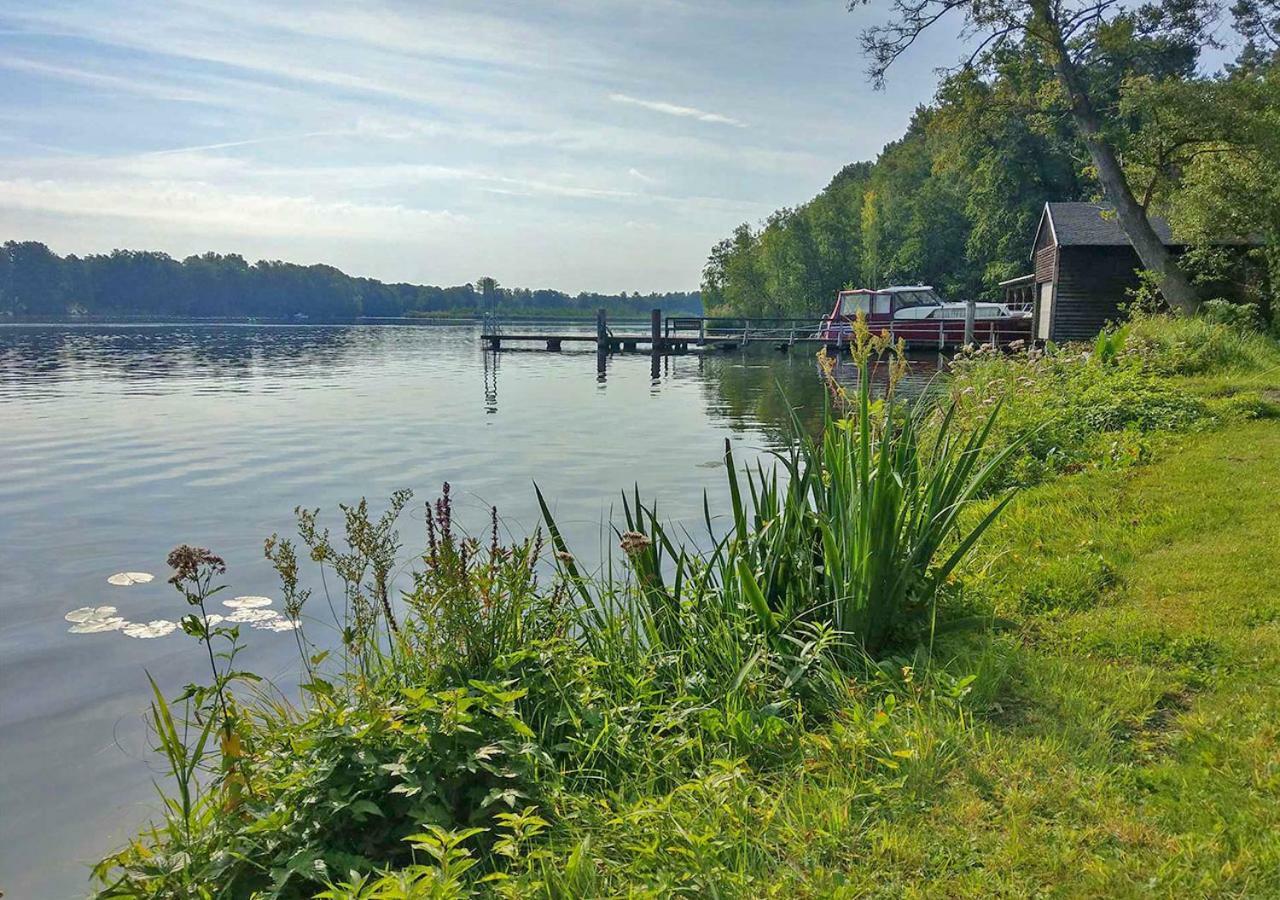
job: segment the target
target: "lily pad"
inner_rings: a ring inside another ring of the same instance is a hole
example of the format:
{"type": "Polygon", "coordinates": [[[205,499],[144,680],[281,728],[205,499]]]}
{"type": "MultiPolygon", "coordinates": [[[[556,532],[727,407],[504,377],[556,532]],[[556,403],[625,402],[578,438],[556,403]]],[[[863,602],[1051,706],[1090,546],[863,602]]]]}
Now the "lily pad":
{"type": "Polygon", "coordinates": [[[107,618],[92,619],[72,625],[68,630],[69,633],[78,634],[85,634],[98,633],[119,630],[130,624],[122,617],[109,617],[107,618]]]}
{"type": "Polygon", "coordinates": [[[282,617],[278,617],[273,619],[250,623],[252,628],[280,632],[291,631],[297,629],[300,625],[298,620],[282,617]]]}
{"type": "Polygon", "coordinates": [[[148,583],[152,581],[154,577],[152,574],[144,572],[121,572],[109,576],[107,580],[109,584],[116,586],[128,586],[148,583]]]}
{"type": "Polygon", "coordinates": [[[132,623],[123,627],[123,633],[134,638],[147,639],[165,636],[173,632],[178,627],[175,622],[167,620],[153,620],[146,623],[132,623]]]}
{"type": "Polygon", "coordinates": [[[240,596],[232,599],[223,601],[223,605],[230,608],[239,610],[248,609],[254,609],[269,606],[274,602],[271,598],[262,596],[240,596]]]}
{"type": "Polygon", "coordinates": [[[114,616],[118,609],[113,606],[106,605],[95,607],[83,607],[67,612],[64,616],[65,620],[72,623],[83,623],[95,620],[103,620],[114,616]]]}
{"type": "Polygon", "coordinates": [[[247,608],[245,609],[238,609],[230,615],[226,617],[226,621],[236,623],[255,623],[264,622],[279,618],[279,613],[272,610],[247,608]]]}

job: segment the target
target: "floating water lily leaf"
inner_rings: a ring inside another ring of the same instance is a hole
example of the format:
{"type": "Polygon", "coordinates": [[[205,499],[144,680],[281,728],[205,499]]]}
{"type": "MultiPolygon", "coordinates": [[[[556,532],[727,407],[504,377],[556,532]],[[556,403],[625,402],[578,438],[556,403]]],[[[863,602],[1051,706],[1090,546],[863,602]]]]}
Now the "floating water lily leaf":
{"type": "Polygon", "coordinates": [[[165,636],[173,632],[178,627],[175,622],[167,620],[153,620],[146,623],[134,623],[126,625],[123,629],[123,633],[134,638],[147,639],[165,636]]]}
{"type": "Polygon", "coordinates": [[[113,606],[106,605],[95,607],[83,607],[68,612],[63,616],[66,621],[74,623],[83,623],[93,620],[103,620],[114,616],[118,609],[113,606]]]}
{"type": "Polygon", "coordinates": [[[144,572],[121,572],[109,576],[107,580],[109,584],[116,586],[129,586],[137,584],[144,584],[152,581],[154,577],[152,574],[144,572]]]}
{"type": "Polygon", "coordinates": [[[256,596],[241,596],[232,599],[223,601],[223,605],[230,608],[239,610],[248,609],[252,609],[269,606],[274,602],[270,597],[256,596]]]}
{"type": "Polygon", "coordinates": [[[96,618],[74,624],[68,629],[68,633],[79,634],[85,634],[98,633],[118,630],[130,624],[122,617],[109,617],[107,618],[96,618]]]}
{"type": "Polygon", "coordinates": [[[252,623],[263,622],[279,618],[279,613],[272,610],[262,609],[244,608],[246,609],[238,609],[227,617],[225,621],[237,623],[252,623]]]}
{"type": "Polygon", "coordinates": [[[283,632],[295,630],[299,627],[300,623],[296,620],[283,617],[277,617],[273,619],[250,623],[252,627],[256,629],[267,630],[278,632],[283,632]]]}

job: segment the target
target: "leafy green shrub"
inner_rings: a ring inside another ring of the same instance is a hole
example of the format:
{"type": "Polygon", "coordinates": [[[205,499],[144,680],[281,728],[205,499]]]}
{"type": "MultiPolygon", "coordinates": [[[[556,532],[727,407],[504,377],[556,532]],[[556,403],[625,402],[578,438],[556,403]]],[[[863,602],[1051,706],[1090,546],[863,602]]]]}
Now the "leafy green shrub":
{"type": "MultiPolygon", "coordinates": [[[[410,688],[386,691],[373,703],[351,706],[322,701],[301,718],[261,710],[255,753],[244,758],[252,794],[231,815],[224,809],[210,816],[206,828],[183,846],[185,878],[195,884],[218,885],[236,897],[267,890],[274,896],[310,896],[332,877],[410,863],[409,836],[431,824],[446,828],[495,823],[495,815],[537,798],[554,783],[549,757],[532,739],[534,734],[521,720],[514,705],[523,693],[503,685],[476,681],[467,686],[438,691],[410,688]]],[[[99,874],[113,880],[102,896],[168,896],[166,857],[137,844],[100,864],[99,874]]],[[[216,811],[225,798],[213,792],[202,801],[216,811]]]]}
{"type": "Polygon", "coordinates": [[[1066,414],[1078,413],[1088,428],[1097,431],[1119,431],[1129,428],[1142,432],[1183,430],[1205,415],[1204,404],[1198,399],[1171,386],[1167,381],[1132,366],[1122,366],[1109,371],[1102,377],[1084,376],[1070,379],[1066,385],[1067,391],[1059,396],[1055,405],[1066,414]]]}
{"type": "Polygon", "coordinates": [[[1218,371],[1265,370],[1280,364],[1280,348],[1275,339],[1259,333],[1239,329],[1205,317],[1135,316],[1128,326],[1127,351],[1141,361],[1145,369],[1160,375],[1198,375],[1218,371]]]}
{"type": "Polygon", "coordinates": [[[1263,330],[1264,323],[1260,309],[1255,303],[1238,303],[1219,298],[1204,301],[1199,314],[1207,321],[1243,332],[1254,332],[1263,330]]]}
{"type": "MultiPolygon", "coordinates": [[[[1211,414],[1206,403],[1157,370],[1145,324],[1135,321],[1131,327],[1100,337],[1091,353],[1070,347],[1016,354],[983,353],[956,359],[949,388],[962,420],[976,428],[993,405],[1000,402],[1003,411],[991,439],[996,446],[1023,440],[1011,462],[994,480],[993,486],[1034,484],[1058,473],[1089,467],[1139,464],[1150,456],[1145,435],[1189,429],[1211,414]]],[[[1158,352],[1163,362],[1178,366],[1179,343],[1158,352]]],[[[1228,329],[1213,326],[1225,335],[1228,329]]]]}

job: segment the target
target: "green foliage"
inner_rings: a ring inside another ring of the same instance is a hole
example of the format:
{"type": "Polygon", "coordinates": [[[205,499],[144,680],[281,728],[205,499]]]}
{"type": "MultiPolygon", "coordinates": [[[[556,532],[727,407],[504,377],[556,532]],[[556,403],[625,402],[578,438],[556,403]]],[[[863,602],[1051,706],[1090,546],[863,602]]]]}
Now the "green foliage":
{"type": "Polygon", "coordinates": [[[1202,305],[1201,315],[1210,322],[1223,325],[1242,332],[1261,331],[1265,324],[1257,305],[1249,303],[1236,303],[1222,299],[1209,299],[1202,305]]]}
{"type": "Polygon", "coordinates": [[[1265,335],[1214,322],[1208,316],[1184,317],[1137,314],[1127,325],[1102,332],[1088,354],[1079,346],[1027,351],[1019,354],[977,353],[956,359],[948,388],[962,418],[979,419],[997,402],[1004,405],[993,439],[999,447],[1026,436],[995,483],[1035,485],[1053,475],[1089,467],[1127,467],[1149,461],[1153,442],[1159,435],[1199,428],[1216,418],[1229,421],[1272,417],[1276,403],[1265,390],[1280,382],[1280,343],[1265,335]],[[1176,379],[1182,376],[1212,377],[1226,384],[1209,397],[1176,379]]]}
{"type": "Polygon", "coordinates": [[[1201,375],[1211,372],[1222,372],[1239,374],[1273,372],[1280,363],[1280,350],[1275,339],[1266,335],[1224,325],[1209,318],[1216,314],[1212,308],[1207,315],[1192,318],[1138,317],[1129,326],[1128,347],[1148,370],[1163,375],[1201,375]]]}

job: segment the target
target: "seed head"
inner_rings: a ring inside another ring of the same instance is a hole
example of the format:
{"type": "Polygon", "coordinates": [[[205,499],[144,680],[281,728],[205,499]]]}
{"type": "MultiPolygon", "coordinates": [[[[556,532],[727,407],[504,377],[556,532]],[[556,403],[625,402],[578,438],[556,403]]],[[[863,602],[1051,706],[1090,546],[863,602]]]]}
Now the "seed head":
{"type": "Polygon", "coordinates": [[[635,555],[652,545],[652,541],[648,536],[641,532],[633,531],[627,531],[622,534],[620,544],[620,548],[629,555],[635,555]]]}

